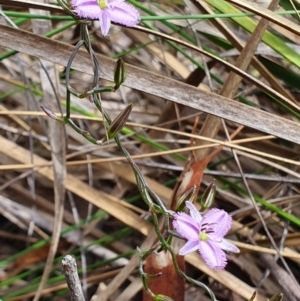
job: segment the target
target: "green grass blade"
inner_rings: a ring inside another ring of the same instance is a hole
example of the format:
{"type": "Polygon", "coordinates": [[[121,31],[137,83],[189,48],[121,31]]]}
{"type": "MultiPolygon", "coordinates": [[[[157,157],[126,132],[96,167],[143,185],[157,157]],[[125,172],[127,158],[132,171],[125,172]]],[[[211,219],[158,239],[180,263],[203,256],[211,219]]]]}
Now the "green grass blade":
{"type": "MultiPolygon", "coordinates": [[[[270,32],[271,31],[266,31],[263,36],[262,41],[283,57],[287,59],[291,63],[300,69],[300,55],[292,49],[285,44],[282,40],[275,35],[270,32]]],[[[205,0],[207,3],[219,11],[223,13],[242,13],[240,11],[228,3],[222,0],[205,0]]],[[[258,23],[254,21],[248,17],[243,18],[231,18],[233,21],[249,32],[253,33],[258,23]]]]}

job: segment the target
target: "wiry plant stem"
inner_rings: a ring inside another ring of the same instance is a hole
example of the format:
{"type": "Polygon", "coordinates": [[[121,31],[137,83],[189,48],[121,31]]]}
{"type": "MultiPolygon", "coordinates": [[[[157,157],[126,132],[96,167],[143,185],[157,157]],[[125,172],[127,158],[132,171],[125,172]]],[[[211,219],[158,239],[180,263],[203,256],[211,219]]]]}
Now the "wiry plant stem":
{"type": "MultiPolygon", "coordinates": [[[[125,79],[125,74],[115,74],[115,81],[117,77],[121,80],[114,86],[99,86],[100,68],[99,62],[92,48],[88,34],[86,21],[81,23],[81,39],[77,44],[69,59],[66,70],[66,115],[63,122],[70,125],[76,132],[80,134],[93,144],[100,144],[102,140],[98,140],[90,135],[87,131],[81,129],[70,119],[71,95],[81,98],[89,97],[103,116],[104,124],[107,128],[112,124],[112,120],[106,111],[102,106],[99,93],[104,92],[114,92],[125,79]],[[81,46],[84,46],[90,55],[94,70],[93,85],[91,89],[82,93],[76,91],[70,84],[70,71],[74,59],[81,46]]],[[[153,297],[156,296],[150,291],[147,280],[159,275],[148,275],[143,270],[143,263],[146,258],[152,254],[161,251],[166,251],[170,253],[176,271],[186,280],[206,290],[213,301],[216,301],[215,295],[206,285],[187,276],[179,267],[176,260],[176,256],[170,245],[172,234],[170,227],[169,219],[174,215],[173,211],[167,209],[162,201],[156,193],[150,189],[138,167],[132,159],[129,153],[123,145],[117,132],[113,139],[131,166],[134,173],[139,191],[144,201],[147,205],[151,214],[152,220],[158,240],[158,243],[149,250],[144,251],[140,251],[140,262],[139,269],[145,290],[153,297]],[[164,229],[162,232],[159,226],[158,214],[162,214],[164,221],[164,229]]],[[[183,197],[183,199],[189,198],[194,195],[192,191],[183,197]]],[[[117,72],[123,72],[122,68],[116,68],[117,72]]],[[[118,65],[118,67],[123,67],[123,65],[118,65]]]]}

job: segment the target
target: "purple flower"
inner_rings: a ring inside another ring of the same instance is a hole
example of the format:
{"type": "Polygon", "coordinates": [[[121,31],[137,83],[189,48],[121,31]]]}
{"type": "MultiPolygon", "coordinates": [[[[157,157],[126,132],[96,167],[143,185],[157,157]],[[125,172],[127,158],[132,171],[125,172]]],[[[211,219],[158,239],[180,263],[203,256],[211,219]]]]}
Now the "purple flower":
{"type": "Polygon", "coordinates": [[[213,269],[224,269],[227,263],[226,253],[222,250],[239,253],[239,249],[228,241],[223,238],[231,228],[232,220],[231,216],[223,210],[217,209],[216,208],[209,210],[203,217],[197,209],[191,202],[187,201],[185,204],[190,211],[190,215],[182,212],[177,213],[174,215],[173,226],[180,235],[187,240],[186,244],[178,251],[181,256],[198,250],[201,256],[208,266],[213,269]]]}
{"type": "Polygon", "coordinates": [[[138,24],[140,20],[140,16],[139,12],[135,7],[128,3],[123,0],[71,0],[71,4],[78,16],[82,18],[95,19],[99,19],[102,33],[104,36],[108,34],[110,27],[112,21],[130,27],[132,27],[138,24]]]}

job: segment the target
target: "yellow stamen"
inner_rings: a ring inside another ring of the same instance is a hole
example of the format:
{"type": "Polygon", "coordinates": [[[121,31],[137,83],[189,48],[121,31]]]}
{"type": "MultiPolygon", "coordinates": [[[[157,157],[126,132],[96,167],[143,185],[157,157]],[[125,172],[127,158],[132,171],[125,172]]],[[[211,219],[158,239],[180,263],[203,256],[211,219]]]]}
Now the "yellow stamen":
{"type": "Polygon", "coordinates": [[[107,4],[107,0],[99,0],[98,3],[100,7],[102,10],[106,9],[108,5],[107,4]]]}
{"type": "Polygon", "coordinates": [[[203,241],[209,240],[208,239],[208,235],[204,232],[200,232],[199,239],[203,241]]]}

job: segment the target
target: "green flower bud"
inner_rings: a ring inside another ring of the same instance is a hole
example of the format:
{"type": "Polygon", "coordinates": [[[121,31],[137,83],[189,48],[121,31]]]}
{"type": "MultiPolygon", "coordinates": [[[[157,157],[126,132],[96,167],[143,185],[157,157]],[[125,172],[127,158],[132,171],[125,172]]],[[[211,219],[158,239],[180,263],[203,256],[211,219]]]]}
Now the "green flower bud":
{"type": "Polygon", "coordinates": [[[196,186],[194,185],[183,194],[178,201],[176,207],[176,211],[181,211],[183,210],[185,206],[185,202],[188,201],[193,202],[193,201],[195,197],[196,190],[196,186]]]}
{"type": "Polygon", "coordinates": [[[115,84],[114,89],[117,90],[125,81],[127,73],[126,68],[126,67],[123,60],[122,59],[118,59],[118,60],[115,67],[114,76],[114,80],[115,84]]]}
{"type": "Polygon", "coordinates": [[[213,182],[208,186],[204,192],[200,202],[202,210],[204,210],[210,208],[214,201],[216,193],[216,187],[214,179],[213,182]]]}
{"type": "Polygon", "coordinates": [[[121,112],[111,124],[108,128],[108,131],[107,129],[109,139],[111,139],[113,138],[120,132],[127,121],[131,112],[133,105],[131,102],[122,112],[121,112]]]}
{"type": "Polygon", "coordinates": [[[63,124],[65,123],[64,120],[63,120],[57,116],[56,115],[56,114],[51,111],[51,110],[46,107],[42,106],[40,106],[41,108],[47,116],[54,120],[55,120],[63,124]]]}

